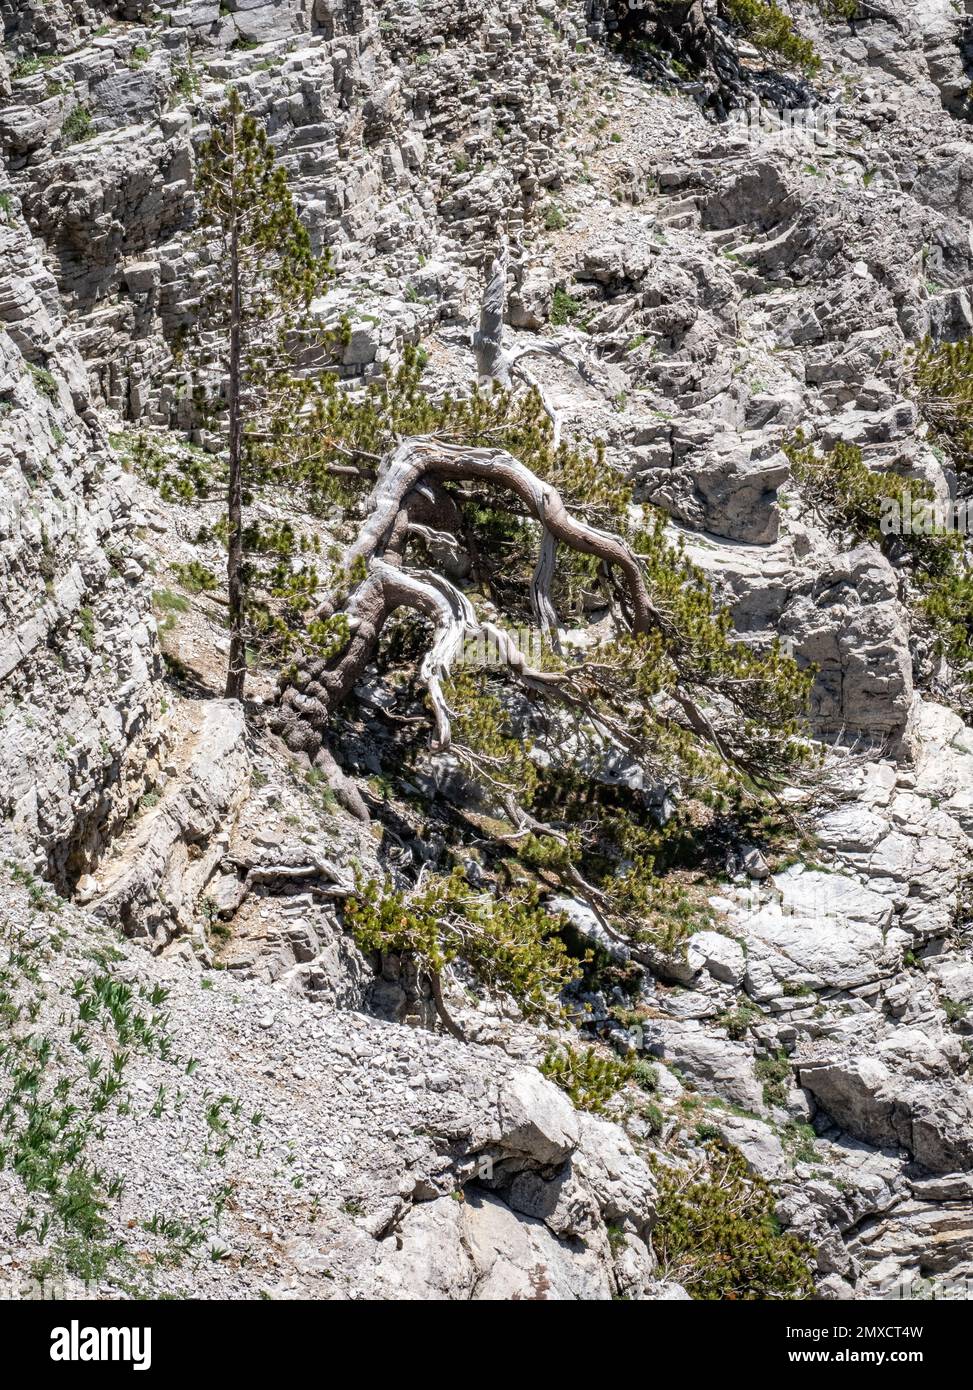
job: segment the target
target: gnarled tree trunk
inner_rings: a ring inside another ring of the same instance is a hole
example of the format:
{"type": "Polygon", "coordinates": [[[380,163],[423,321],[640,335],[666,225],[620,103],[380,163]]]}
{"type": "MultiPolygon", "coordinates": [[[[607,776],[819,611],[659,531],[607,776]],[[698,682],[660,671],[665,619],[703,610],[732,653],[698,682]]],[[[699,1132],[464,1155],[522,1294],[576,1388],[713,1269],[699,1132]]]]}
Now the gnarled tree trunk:
{"type": "Polygon", "coordinates": [[[550,691],[563,682],[561,675],[532,669],[507,633],[490,623],[479,620],[469,599],[444,576],[425,569],[409,569],[403,561],[405,541],[411,531],[426,529],[431,494],[441,496],[444,483],[485,482],[510,493],[540,526],[539,558],[531,591],[539,626],[547,627],[555,620],[549,594],[557,545],[563,544],[619,570],[624,580],[633,632],[645,632],[662,621],[653,608],[640,562],[624,541],[572,515],[557,491],[505,450],[451,445],[432,438],[416,438],[403,442],[383,464],[369,502],[369,517],[345,561],[349,570],[364,563],[365,573],[342,604],[326,612],[327,617],[340,610],[347,616],[351,637],[344,649],[330,660],[305,658],[281,693],[275,726],[291,748],[315,760],[325,754],[330,721],[373,657],[384,626],[399,608],[411,609],[430,621],[435,635],[417,674],[429,697],[439,748],[450,747],[450,713],[441,688],[467,641],[485,636],[509,670],[531,689],[550,691]]]}

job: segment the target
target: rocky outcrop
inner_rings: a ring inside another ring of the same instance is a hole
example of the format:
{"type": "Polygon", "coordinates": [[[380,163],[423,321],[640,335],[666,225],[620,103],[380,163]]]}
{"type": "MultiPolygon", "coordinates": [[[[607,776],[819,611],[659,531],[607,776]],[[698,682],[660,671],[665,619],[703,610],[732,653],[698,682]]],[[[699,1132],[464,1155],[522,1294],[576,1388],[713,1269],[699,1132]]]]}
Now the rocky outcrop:
{"type": "Polygon", "coordinates": [[[800,1068],[800,1080],[832,1118],[851,1135],[879,1147],[902,1147],[924,1167],[934,1173],[966,1171],[973,1165],[973,1148],[970,1137],[973,1114],[973,1092],[915,1082],[906,1092],[881,1059],[864,1057],[839,1065],[815,1064],[800,1068]]]}
{"type": "Polygon", "coordinates": [[[179,342],[199,298],[206,262],[191,245],[193,151],[206,132],[205,115],[231,79],[255,111],[267,118],[316,244],[339,249],[345,290],[357,303],[346,364],[352,374],[379,374],[398,345],[416,336],[415,309],[386,337],[387,317],[377,326],[365,302],[376,290],[434,306],[425,323],[456,316],[456,268],[481,263],[501,219],[515,232],[543,189],[560,180],[555,138],[573,94],[567,85],[574,22],[566,12],[541,15],[533,2],[491,24],[469,0],[418,6],[361,6],[348,0],[323,0],[314,6],[288,0],[283,3],[175,6],[163,32],[112,26],[57,64],[14,81],[14,101],[0,117],[0,145],[19,182],[31,226],[51,249],[62,296],[81,316],[75,332],[97,396],[125,416],[185,424],[185,379],[179,370],[179,342]],[[70,117],[84,111],[84,139],[76,141],[70,117]]]}
{"type": "Polygon", "coordinates": [[[82,901],[93,901],[96,914],[131,936],[147,937],[155,950],[164,948],[177,932],[191,933],[199,903],[218,863],[228,852],[235,814],[247,793],[249,768],[243,711],[236,701],[211,701],[195,711],[199,726],[179,729],[179,748],[172,761],[159,769],[163,789],[150,793],[151,803],[128,837],[120,838],[110,858],[98,866],[98,877],[88,873],[77,886],[82,901]]]}
{"type": "Polygon", "coordinates": [[[19,203],[6,176],[0,173],[0,554],[0,815],[34,845],[38,863],[62,885],[72,885],[123,821],[142,792],[144,762],[155,738],[151,725],[158,702],[158,659],[150,613],[145,550],[136,533],[138,515],[128,483],[109,450],[106,434],[92,408],[84,366],[71,345],[59,304],[56,284],[19,214],[19,203]]]}

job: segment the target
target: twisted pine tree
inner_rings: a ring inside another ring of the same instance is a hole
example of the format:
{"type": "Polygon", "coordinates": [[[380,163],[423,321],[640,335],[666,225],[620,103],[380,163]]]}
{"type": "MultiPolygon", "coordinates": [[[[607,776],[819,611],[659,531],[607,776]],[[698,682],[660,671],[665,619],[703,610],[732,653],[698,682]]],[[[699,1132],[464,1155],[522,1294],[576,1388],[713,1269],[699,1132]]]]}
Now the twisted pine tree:
{"type": "Polygon", "coordinates": [[[264,127],[244,110],[238,91],[231,89],[226,107],[215,119],[210,136],[200,152],[197,167],[201,246],[216,249],[196,323],[194,355],[200,383],[213,376],[223,384],[228,461],[225,527],[230,644],[225,694],[229,699],[244,697],[248,636],[288,638],[318,584],[313,565],[295,565],[296,536],[291,525],[262,528],[244,512],[257,489],[284,490],[288,484],[289,440],[299,428],[316,385],[305,369],[312,363],[319,366],[333,343],[311,317],[311,304],[333,277],[329,257],[313,254],[309,234],[298,217],[283,168],[278,165],[264,127]],[[252,593],[259,572],[276,604],[252,593]]]}
{"type": "Polygon", "coordinates": [[[538,387],[514,388],[513,377],[531,378],[501,350],[499,334],[506,277],[502,253],[492,271],[485,318],[477,344],[480,383],[465,394],[437,397],[424,388],[422,354],[412,349],[390,381],[347,393],[325,367],[334,341],[313,324],[310,307],[331,269],[314,257],[265,134],[233,94],[199,160],[203,231],[217,230],[223,248],[200,318],[200,366],[226,380],[229,450],[227,538],[231,642],[227,695],[242,695],[247,638],[264,637],[281,656],[280,696],[270,722],[291,749],[316,767],[353,814],[369,819],[365,797],[332,754],[336,727],[346,702],[375,663],[393,677],[394,694],[382,713],[404,771],[448,754],[492,818],[482,882],[455,877],[448,862],[440,879],[362,885],[348,919],[364,947],[407,954],[430,985],[444,1026],[458,1032],[443,1003],[440,975],[459,957],[485,987],[537,1013],[569,977],[542,894],[561,887],[588,904],[608,934],[623,938],[649,965],[701,924],[697,907],[658,870],[679,807],[708,806],[715,815],[801,778],[810,750],[800,721],[811,678],[775,645],[761,652],[736,640],[706,581],[666,534],[665,517],[634,508],[630,489],[598,449],[576,449],[561,439],[558,419],[538,387]],[[256,492],[277,502],[277,519],[261,523],[243,510],[256,492]],[[333,539],[326,574],[318,574],[323,520],[333,539]],[[566,650],[561,633],[570,624],[585,631],[584,645],[566,650]],[[469,651],[489,650],[492,664],[470,664],[469,651]]]}
{"type": "Polygon", "coordinates": [[[300,468],[308,509],[321,512],[338,490],[365,515],[317,616],[337,637],[326,657],[307,650],[284,672],[277,723],[292,748],[315,760],[326,746],[334,714],[379,652],[382,636],[394,616],[409,611],[431,638],[415,672],[430,711],[437,748],[452,751],[505,803],[532,799],[532,763],[512,746],[489,747],[505,717],[471,705],[471,688],[482,676],[466,664],[468,650],[482,642],[509,680],[571,738],[560,745],[566,765],[588,757],[591,768],[620,754],[640,767],[645,782],[680,783],[727,792],[735,785],[770,790],[794,776],[808,754],[799,723],[809,678],[775,644],[762,653],[731,639],[729,614],[719,608],[703,576],[667,537],[662,515],[635,516],[630,489],[600,453],[553,444],[554,428],[537,389],[520,394],[498,386],[436,401],[422,391],[418,356],[412,352],[388,388],[372,387],[364,401],[351,401],[332,385],[315,400],[314,435],[326,446],[302,456],[300,468]],[[573,614],[602,609],[605,626],[584,656],[568,656],[561,649],[558,606],[573,614]],[[543,656],[532,665],[508,628],[533,624],[543,656]]]}
{"type": "Polygon", "coordinates": [[[810,1268],[815,1255],[812,1245],[792,1232],[782,1232],[776,1215],[774,1194],[767,1181],[750,1171],[740,1151],[717,1141],[705,1145],[707,1164],[688,1170],[658,1162],[654,1164],[658,1186],[658,1219],[652,1233],[653,1247],[665,1277],[683,1283],[694,1300],[798,1300],[813,1297],[814,1286],[810,1268]]]}
{"type": "MultiPolygon", "coordinates": [[[[440,975],[458,955],[486,987],[533,1010],[564,981],[563,962],[550,953],[551,924],[536,891],[566,890],[589,905],[605,929],[650,965],[701,925],[698,908],[660,872],[667,835],[703,806],[714,816],[775,796],[777,788],[809,776],[810,747],[801,722],[811,677],[775,644],[759,651],[733,638],[730,621],[704,578],[667,534],[664,517],[632,506],[631,490],[598,449],[575,448],[561,440],[541,391],[480,383],[465,395],[436,398],[424,389],[421,354],[411,350],[393,379],[350,397],[327,377],[313,399],[291,466],[306,514],[331,516],[346,545],[313,620],[313,638],[285,665],[272,724],[290,748],[323,771],[343,804],[365,820],[371,812],[361,789],[343,774],[331,750],[344,705],[373,667],[389,676],[390,697],[369,705],[370,719],[385,720],[398,771],[418,776],[432,755],[453,761],[485,819],[474,838],[483,870],[469,881],[459,833],[456,874],[360,887],[348,917],[363,947],[410,955],[430,984],[445,1027],[457,1031],[442,1006],[440,975]],[[565,643],[564,630],[572,626],[585,634],[581,645],[565,643]],[[469,656],[489,651],[487,666],[469,656]]],[[[454,804],[461,820],[471,808],[463,793],[454,804]]]]}

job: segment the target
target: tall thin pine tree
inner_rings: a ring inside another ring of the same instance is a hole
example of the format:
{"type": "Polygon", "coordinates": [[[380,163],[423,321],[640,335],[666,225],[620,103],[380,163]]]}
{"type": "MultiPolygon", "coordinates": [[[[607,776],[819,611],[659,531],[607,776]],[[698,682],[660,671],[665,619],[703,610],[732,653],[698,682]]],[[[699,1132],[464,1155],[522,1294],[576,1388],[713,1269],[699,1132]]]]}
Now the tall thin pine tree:
{"type": "Polygon", "coordinates": [[[226,514],[227,568],[230,643],[225,697],[242,699],[246,680],[248,583],[244,509],[247,498],[268,474],[267,440],[273,440],[279,455],[275,481],[279,483],[280,444],[301,416],[301,405],[313,389],[313,383],[295,376],[295,365],[313,342],[324,348],[328,337],[312,322],[311,304],[332,278],[330,258],[314,255],[308,231],[299,220],[284,169],[277,163],[266,129],[244,109],[239,93],[231,89],[226,107],[215,119],[210,137],[200,152],[197,168],[201,240],[208,245],[218,241],[219,252],[212,267],[212,278],[201,304],[197,326],[198,364],[225,372],[226,427],[229,453],[226,514]]]}

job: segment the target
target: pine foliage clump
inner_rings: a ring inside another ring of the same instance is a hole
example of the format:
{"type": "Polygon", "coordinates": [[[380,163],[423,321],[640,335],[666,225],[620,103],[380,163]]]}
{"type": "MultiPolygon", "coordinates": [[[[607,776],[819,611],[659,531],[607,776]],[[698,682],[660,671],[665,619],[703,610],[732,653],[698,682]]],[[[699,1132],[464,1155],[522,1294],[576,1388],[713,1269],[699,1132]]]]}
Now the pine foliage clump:
{"type": "Polygon", "coordinates": [[[956,342],[935,343],[928,336],[916,349],[910,365],[917,401],[935,442],[947,452],[958,472],[965,474],[973,472],[973,337],[956,342]]]}
{"type": "Polygon", "coordinates": [[[800,1300],[813,1295],[812,1248],[796,1235],[782,1232],[775,1215],[773,1194],[767,1182],[749,1171],[739,1150],[715,1141],[706,1144],[707,1162],[687,1171],[655,1163],[658,1190],[658,1218],[651,1237],[663,1276],[683,1284],[692,1298],[700,1300],[800,1300]]]}
{"type": "Polygon", "coordinates": [[[212,498],[220,485],[225,486],[225,478],[217,461],[196,448],[183,444],[173,448],[166,447],[143,430],[133,438],[122,436],[112,441],[124,460],[145,481],[157,490],[165,502],[187,505],[212,498]]]}
{"type": "Polygon", "coordinates": [[[576,1049],[569,1045],[549,1050],[540,1067],[541,1072],[566,1092],[575,1107],[595,1113],[602,1113],[609,1103],[635,1074],[636,1066],[635,1061],[614,1059],[589,1048],[576,1049]]]}
{"type": "Polygon", "coordinates": [[[448,876],[440,875],[411,889],[395,889],[376,880],[359,881],[356,895],[346,904],[346,917],[361,951],[406,954],[431,984],[443,1022],[456,1033],[440,995],[442,970],[461,959],[477,984],[494,997],[514,1001],[528,1018],[551,1019],[558,1017],[556,994],[579,972],[558,935],[562,919],[540,906],[535,890],[519,889],[498,897],[472,887],[461,869],[448,876]]]}
{"type": "Polygon", "coordinates": [[[973,638],[973,570],[966,555],[964,536],[960,530],[941,527],[937,519],[932,488],[925,481],[869,470],[858,447],[841,442],[822,456],[800,436],[784,447],[804,498],[827,529],[837,536],[874,544],[905,572],[916,614],[931,626],[938,647],[960,680],[967,686],[973,678],[970,643],[973,638]]]}
{"type": "Polygon", "coordinates": [[[772,0],[721,0],[719,13],[761,51],[773,55],[813,76],[820,68],[820,59],[811,40],[799,33],[789,15],[772,0]]]}

